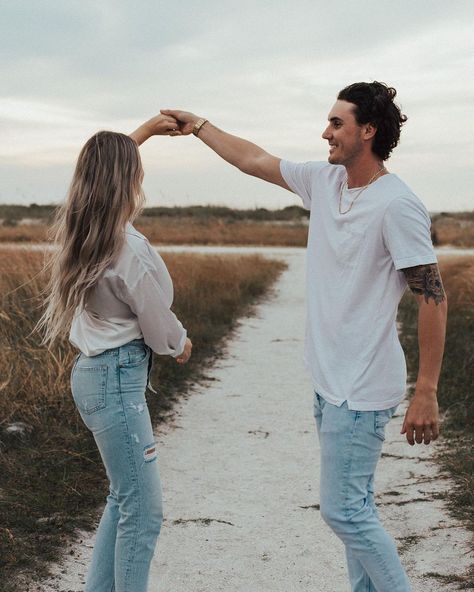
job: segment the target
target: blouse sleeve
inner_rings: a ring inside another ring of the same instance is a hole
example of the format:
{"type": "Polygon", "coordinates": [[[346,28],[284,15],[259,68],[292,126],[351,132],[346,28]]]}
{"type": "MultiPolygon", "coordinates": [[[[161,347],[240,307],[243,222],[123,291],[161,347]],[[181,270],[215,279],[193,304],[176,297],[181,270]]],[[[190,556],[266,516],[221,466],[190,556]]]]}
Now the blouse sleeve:
{"type": "Polygon", "coordinates": [[[134,285],[129,287],[122,279],[120,287],[122,299],[128,305],[137,318],[145,343],[151,347],[155,353],[177,357],[183,352],[187,336],[187,333],[183,326],[172,311],[167,303],[169,301],[155,277],[148,270],[144,270],[134,285]]]}

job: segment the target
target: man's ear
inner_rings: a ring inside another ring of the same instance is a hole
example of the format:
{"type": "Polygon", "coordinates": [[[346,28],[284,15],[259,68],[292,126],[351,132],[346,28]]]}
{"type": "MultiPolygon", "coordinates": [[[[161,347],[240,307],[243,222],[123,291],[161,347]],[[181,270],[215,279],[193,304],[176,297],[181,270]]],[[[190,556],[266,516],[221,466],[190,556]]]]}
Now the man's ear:
{"type": "Polygon", "coordinates": [[[377,127],[372,123],[366,123],[368,124],[364,124],[365,131],[364,132],[364,139],[368,140],[374,137],[377,131],[377,127]]]}

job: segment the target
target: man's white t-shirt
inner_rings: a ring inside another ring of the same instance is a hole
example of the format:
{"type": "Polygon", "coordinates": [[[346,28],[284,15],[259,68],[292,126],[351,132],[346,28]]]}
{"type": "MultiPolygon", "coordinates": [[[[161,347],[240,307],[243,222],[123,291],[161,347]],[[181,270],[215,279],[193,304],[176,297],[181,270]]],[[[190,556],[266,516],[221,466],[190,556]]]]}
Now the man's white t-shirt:
{"type": "MultiPolygon", "coordinates": [[[[339,211],[340,192],[346,177],[345,167],[321,162],[295,163],[283,160],[280,165],[283,178],[291,189],[302,198],[304,206],[311,211],[307,255],[307,319],[305,349],[305,361],[311,373],[314,389],[330,403],[340,406],[346,401],[351,410],[383,410],[397,405],[405,395],[407,378],[405,357],[399,341],[396,323],[398,305],[407,285],[402,269],[437,262],[431,240],[429,215],[421,202],[404,182],[393,174],[383,175],[361,192],[348,213],[341,215],[339,211]]],[[[341,210],[345,212],[361,188],[343,191],[341,210]]]]}

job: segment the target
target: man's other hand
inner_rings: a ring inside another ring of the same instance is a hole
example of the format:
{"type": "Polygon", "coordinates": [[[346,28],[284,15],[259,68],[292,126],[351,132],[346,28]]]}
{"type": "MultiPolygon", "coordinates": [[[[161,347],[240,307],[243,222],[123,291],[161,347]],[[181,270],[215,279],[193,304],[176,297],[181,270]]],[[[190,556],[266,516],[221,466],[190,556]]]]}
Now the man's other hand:
{"type": "Polygon", "coordinates": [[[415,391],[415,395],[411,401],[406,413],[402,427],[401,434],[406,434],[407,441],[411,445],[424,443],[427,444],[437,439],[439,434],[439,420],[438,405],[436,396],[436,392],[424,393],[415,391]]]}

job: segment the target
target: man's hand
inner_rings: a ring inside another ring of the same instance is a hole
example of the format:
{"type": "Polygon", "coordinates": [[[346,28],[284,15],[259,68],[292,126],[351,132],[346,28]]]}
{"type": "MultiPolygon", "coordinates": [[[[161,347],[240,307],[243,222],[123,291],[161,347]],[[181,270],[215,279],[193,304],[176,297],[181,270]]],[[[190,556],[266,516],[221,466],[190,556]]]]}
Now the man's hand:
{"type": "Polygon", "coordinates": [[[192,344],[191,340],[187,337],[185,344],[183,352],[178,356],[174,359],[180,364],[186,364],[188,361],[191,355],[192,348],[192,344]]]}
{"type": "Polygon", "coordinates": [[[439,418],[436,391],[420,392],[417,387],[414,396],[407,410],[402,427],[401,434],[406,434],[407,441],[411,445],[423,443],[427,444],[437,439],[439,434],[439,418]]]}
{"type": "Polygon", "coordinates": [[[162,135],[177,136],[181,135],[178,123],[172,116],[160,114],[143,123],[143,124],[129,135],[135,140],[138,145],[140,145],[150,137],[154,135],[162,135]]]}
{"type": "Polygon", "coordinates": [[[194,114],[189,112],[177,110],[164,109],[159,112],[164,116],[171,117],[177,122],[180,135],[187,135],[191,134],[196,123],[200,118],[194,114]]]}

